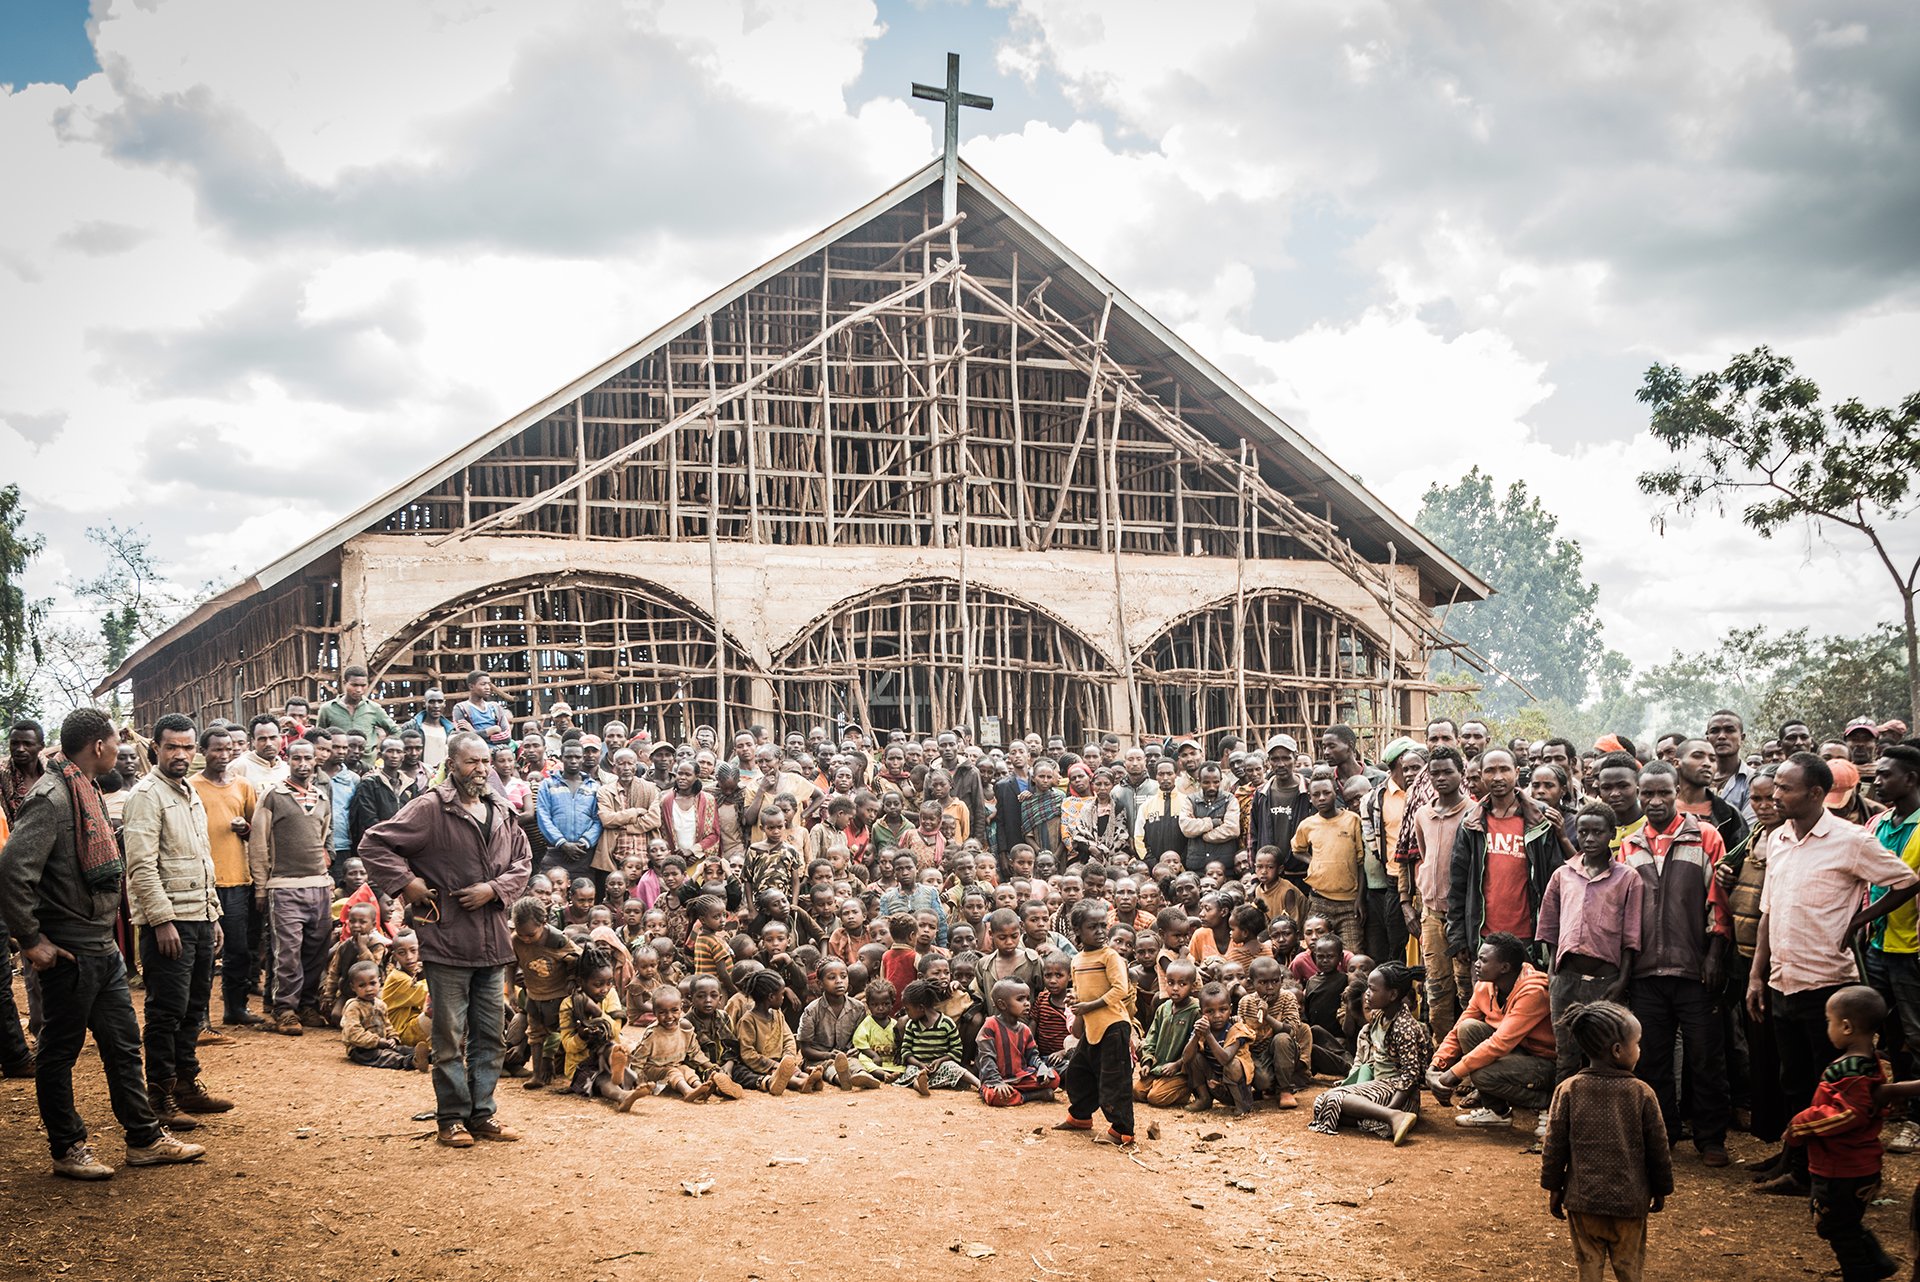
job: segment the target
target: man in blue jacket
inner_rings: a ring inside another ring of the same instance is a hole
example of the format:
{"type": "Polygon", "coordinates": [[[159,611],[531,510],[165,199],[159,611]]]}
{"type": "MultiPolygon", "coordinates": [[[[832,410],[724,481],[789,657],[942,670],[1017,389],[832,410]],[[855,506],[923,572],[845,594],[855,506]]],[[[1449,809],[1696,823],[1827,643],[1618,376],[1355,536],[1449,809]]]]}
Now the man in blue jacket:
{"type": "Polygon", "coordinates": [[[569,880],[582,876],[593,877],[597,889],[605,874],[592,870],[592,855],[603,829],[599,816],[597,781],[585,771],[584,747],[578,738],[567,739],[561,751],[562,771],[541,782],[537,802],[537,821],[548,848],[543,864],[564,866],[569,880]]]}

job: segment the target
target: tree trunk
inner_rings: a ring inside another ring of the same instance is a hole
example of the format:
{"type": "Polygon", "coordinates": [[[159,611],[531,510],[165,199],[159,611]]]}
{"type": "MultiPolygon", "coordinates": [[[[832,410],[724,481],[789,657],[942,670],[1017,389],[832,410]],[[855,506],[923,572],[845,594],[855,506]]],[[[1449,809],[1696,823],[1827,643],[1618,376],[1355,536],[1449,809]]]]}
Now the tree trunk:
{"type": "Polygon", "coordinates": [[[1906,666],[1910,700],[1909,734],[1920,734],[1920,629],[1916,625],[1915,597],[1911,593],[1903,595],[1904,617],[1904,637],[1906,652],[1906,666]]]}

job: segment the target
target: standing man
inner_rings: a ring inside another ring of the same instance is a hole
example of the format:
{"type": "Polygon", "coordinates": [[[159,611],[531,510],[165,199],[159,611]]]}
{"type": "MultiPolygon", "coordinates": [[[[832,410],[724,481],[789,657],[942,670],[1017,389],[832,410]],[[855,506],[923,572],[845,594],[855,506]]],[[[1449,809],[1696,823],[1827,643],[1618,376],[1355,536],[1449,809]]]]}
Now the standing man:
{"type": "Polygon", "coordinates": [[[151,751],[154,768],[133,785],[123,811],[123,838],[132,921],[140,929],[141,972],[144,980],[147,1089],[153,1111],[162,1125],[189,1132],[197,1127],[192,1115],[226,1112],[232,1102],[212,1096],[200,1079],[196,1046],[209,1009],[215,959],[221,947],[221,916],[205,806],[187,779],[197,744],[192,721],[178,713],[163,715],[154,725],[151,751]]]}
{"type": "Polygon", "coordinates": [[[349,837],[346,848],[350,852],[357,851],[360,840],[367,830],[392,817],[417,793],[405,770],[405,751],[403,740],[389,735],[381,745],[379,753],[380,769],[370,772],[358,782],[348,811],[349,837]]]}
{"type": "Polygon", "coordinates": [[[273,1009],[271,1032],[300,1037],[304,1028],[327,1026],[316,1005],[332,933],[330,856],[333,807],[327,782],[318,775],[315,746],[297,739],[287,752],[288,778],[262,791],[250,827],[249,854],[256,911],[266,916],[272,953],[270,996],[273,1009]]]}
{"type": "MultiPolygon", "coordinates": [[[[1911,1072],[1911,1059],[1920,1052],[1920,922],[1911,901],[1869,926],[1864,957],[1868,982],[1882,994],[1899,1025],[1907,1060],[1896,1059],[1896,1065],[1911,1072]]],[[[1872,830],[1881,847],[1920,873],[1920,750],[1895,744],[1884,748],[1875,768],[1878,797],[1888,808],[1878,816],[1872,830]]],[[[1911,1152],[1920,1147],[1920,1130],[1911,1119],[1890,1124],[1885,1141],[1888,1152],[1911,1152]]],[[[1870,894],[1876,900],[1883,894],[1877,887],[1870,894]]]]}
{"type": "Polygon", "coordinates": [[[42,758],[45,742],[43,729],[38,722],[24,718],[14,722],[10,728],[8,744],[8,760],[0,766],[0,808],[9,825],[15,821],[27,795],[42,777],[45,768],[42,758]]]}
{"type": "Polygon", "coordinates": [[[474,670],[468,677],[466,698],[454,707],[452,715],[456,731],[462,730],[480,734],[491,746],[512,743],[511,717],[503,703],[494,700],[490,676],[484,671],[474,670]]]}
{"type": "Polygon", "coordinates": [[[199,736],[205,767],[188,781],[200,799],[206,817],[209,851],[213,862],[222,933],[221,964],[224,1009],[222,1023],[233,1027],[262,1024],[262,1017],[248,1009],[253,979],[258,967],[262,918],[255,912],[247,840],[258,799],[252,786],[228,769],[241,744],[239,730],[215,726],[199,736]]]}
{"type": "Polygon", "coordinates": [[[1237,875],[1235,856],[1240,847],[1241,813],[1234,794],[1224,787],[1220,767],[1207,762],[1198,769],[1199,791],[1188,799],[1188,815],[1180,820],[1180,830],[1186,838],[1184,865],[1189,872],[1202,873],[1211,859],[1221,861],[1229,878],[1237,875]]]}
{"type": "Polygon", "coordinates": [[[973,835],[984,835],[986,822],[985,786],[977,766],[962,755],[957,734],[949,731],[940,734],[936,741],[939,762],[951,780],[951,796],[966,806],[969,817],[967,832],[973,835]]]}
{"type": "MultiPolygon", "coordinates": [[[[1807,1108],[1820,1077],[1835,1053],[1827,1036],[1826,1002],[1838,989],[1858,982],[1852,945],[1860,930],[1908,903],[1920,890],[1920,875],[1880,845],[1871,833],[1828,814],[1824,800],[1834,781],[1829,764],[1809,751],[1792,754],[1776,771],[1774,799],[1782,822],[1769,836],[1753,965],[1747,993],[1748,1011],[1757,1022],[1771,1015],[1779,1058],[1784,1107],[1789,1117],[1807,1108]],[[1871,887],[1889,892],[1870,903],[1863,902],[1871,887]]],[[[1806,1197],[1810,1188],[1805,1147],[1789,1147],[1767,1168],[1776,1174],[1760,1191],[1806,1197]]]]}
{"type": "MultiPolygon", "coordinates": [[[[599,784],[585,771],[585,749],[579,737],[567,740],[559,751],[563,769],[540,783],[537,804],[537,822],[547,846],[546,862],[562,864],[569,880],[590,874],[593,854],[603,832],[599,811],[599,784]]],[[[597,887],[603,876],[594,878],[597,887]]]]}
{"type": "Polygon", "coordinates": [[[1385,780],[1385,772],[1367,765],[1362,759],[1358,746],[1358,736],[1352,726],[1337,722],[1323,733],[1320,744],[1322,760],[1334,768],[1337,796],[1345,797],[1345,784],[1350,779],[1364,776],[1370,788],[1385,780]]]}
{"type": "Polygon", "coordinates": [[[1484,753],[1489,741],[1489,733],[1486,724],[1479,720],[1468,720],[1460,724],[1458,734],[1458,744],[1465,758],[1470,761],[1476,759],[1484,753]]]}
{"type": "Polygon", "coordinates": [[[1721,799],[1739,813],[1751,828],[1754,820],[1749,804],[1753,771],[1745,763],[1744,722],[1740,715],[1726,708],[1711,714],[1706,723],[1705,738],[1711,747],[1714,759],[1714,785],[1721,799]]]}
{"type": "Polygon", "coordinates": [[[476,1140],[515,1141],[521,1136],[496,1121],[494,1096],[504,1053],[504,969],[514,958],[509,929],[509,906],[522,895],[531,875],[531,847],[511,811],[492,796],[488,784],[490,751],[480,735],[462,731],[450,739],[447,782],[408,803],[396,817],[368,831],[360,849],[373,886],[384,895],[399,894],[409,906],[407,917],[419,940],[432,1014],[432,1055],[438,1142],[452,1148],[471,1148],[476,1140]]]}
{"type": "Polygon", "coordinates": [[[368,671],[364,666],[352,665],[341,670],[341,696],[323,703],[317,710],[315,724],[322,729],[341,729],[362,734],[366,746],[351,766],[357,772],[372,768],[371,745],[381,742],[386,735],[398,733],[400,728],[377,702],[367,697],[370,684],[368,671]]]}
{"type": "Polygon", "coordinates": [[[1390,742],[1380,755],[1388,775],[1365,797],[1360,808],[1366,844],[1365,871],[1366,878],[1367,922],[1363,946],[1368,955],[1383,960],[1404,959],[1410,934],[1418,925],[1403,911],[1400,892],[1401,864],[1398,855],[1401,834],[1409,808],[1411,784],[1424,764],[1424,756],[1411,738],[1402,737],[1390,742]]]}
{"type": "MultiPolygon", "coordinates": [[[[648,781],[638,776],[638,757],[630,748],[623,746],[611,754],[615,782],[601,789],[597,804],[602,830],[595,849],[593,869],[603,875],[620,868],[628,856],[645,853],[650,837],[660,829],[659,791],[648,781]]],[[[639,898],[639,887],[629,886],[629,894],[639,898]]],[[[728,767],[721,769],[721,782],[726,783],[728,767]]],[[[737,789],[737,773],[735,769],[732,780],[737,789]]],[[[742,833],[747,824],[741,822],[742,833]]]]}
{"type": "MultiPolygon", "coordinates": [[[[1724,1142],[1731,1114],[1722,1018],[1713,1001],[1720,990],[1732,925],[1725,888],[1713,875],[1726,850],[1715,828],[1678,809],[1674,768],[1656,761],[1641,771],[1639,788],[1645,824],[1622,844],[1621,860],[1643,883],[1640,943],[1633,967],[1627,1002],[1645,1030],[1638,1074],[1656,1091],[1670,1143],[1677,1143],[1682,1130],[1674,1062],[1676,1035],[1682,1044],[1693,1141],[1707,1167],[1724,1167],[1729,1161],[1724,1142]]],[[[1702,762],[1706,754],[1705,741],[1695,740],[1702,762]]]]}
{"type": "Polygon", "coordinates": [[[36,1096],[57,1176],[91,1180],[111,1178],[115,1171],[95,1157],[73,1097],[72,1070],[90,1030],[99,1051],[115,1116],[126,1133],[128,1166],[144,1166],[193,1161],[206,1151],[172,1137],[157,1121],[144,1087],[139,1029],[114,931],[121,900],[124,863],[94,780],[115,765],[119,739],[107,715],[95,708],[80,708],[69,714],[60,727],[60,751],[25,796],[0,857],[0,913],[39,978],[46,1014],[36,1066],[36,1096]]]}
{"type": "Polygon", "coordinates": [[[1409,814],[1403,835],[1401,891],[1402,913],[1418,908],[1418,938],[1427,973],[1426,990],[1430,1023],[1436,1036],[1445,1038],[1472,994],[1472,960],[1467,954],[1450,955],[1447,933],[1448,899],[1456,835],[1470,801],[1464,792],[1464,759],[1456,748],[1445,745],[1433,748],[1425,773],[1435,797],[1409,814]]]}
{"type": "Polygon", "coordinates": [[[1135,845],[1140,856],[1153,869],[1164,854],[1172,853],[1184,863],[1186,840],[1181,821],[1191,817],[1191,797],[1177,788],[1177,768],[1173,758],[1161,757],[1155,766],[1156,789],[1142,800],[1134,828],[1135,845]]]}
{"type": "Polygon", "coordinates": [[[1156,790],[1147,766],[1146,755],[1143,749],[1134,747],[1126,750],[1119,763],[1119,777],[1111,792],[1111,801],[1125,832],[1132,833],[1137,822],[1140,805],[1156,790]]]}
{"type": "Polygon", "coordinates": [[[1294,767],[1298,746],[1292,735],[1276,734],[1266,743],[1267,779],[1263,786],[1254,793],[1251,818],[1253,850],[1272,845],[1280,851],[1283,873],[1290,857],[1294,830],[1313,811],[1294,767]]]}
{"type": "Polygon", "coordinates": [[[1558,808],[1539,808],[1518,786],[1518,768],[1510,751],[1494,747],[1481,755],[1483,800],[1463,817],[1456,835],[1448,893],[1447,935],[1450,955],[1470,959],[1478,955],[1483,938],[1497,934],[1508,934],[1528,944],[1534,941],[1540,903],[1550,878],[1567,856],[1558,808]]]}
{"type": "Polygon", "coordinates": [[[1812,731],[1804,720],[1791,719],[1782,723],[1778,736],[1783,754],[1783,759],[1797,753],[1813,753],[1814,741],[1812,731]]]}
{"type": "Polygon", "coordinates": [[[231,772],[238,778],[249,784],[257,795],[270,785],[285,780],[288,774],[288,765],[282,754],[282,735],[279,722],[272,714],[263,713],[255,716],[249,724],[246,738],[251,748],[241,753],[230,765],[231,772]]]}
{"type": "Polygon", "coordinates": [[[358,790],[364,752],[356,750],[350,732],[335,730],[329,736],[331,752],[325,747],[316,747],[317,777],[325,781],[331,801],[331,867],[336,867],[353,853],[353,835],[351,827],[352,802],[358,790]]]}
{"type": "Polygon", "coordinates": [[[456,728],[448,713],[445,693],[436,687],[425,691],[423,711],[412,717],[407,729],[418,729],[422,737],[422,765],[430,775],[445,762],[447,741],[456,728]]]}
{"type": "Polygon", "coordinates": [[[1028,779],[1028,757],[1026,744],[1016,739],[1006,750],[1006,774],[994,784],[995,810],[994,835],[1001,868],[1007,867],[1011,848],[1023,841],[1023,799],[1032,786],[1028,779]]]}

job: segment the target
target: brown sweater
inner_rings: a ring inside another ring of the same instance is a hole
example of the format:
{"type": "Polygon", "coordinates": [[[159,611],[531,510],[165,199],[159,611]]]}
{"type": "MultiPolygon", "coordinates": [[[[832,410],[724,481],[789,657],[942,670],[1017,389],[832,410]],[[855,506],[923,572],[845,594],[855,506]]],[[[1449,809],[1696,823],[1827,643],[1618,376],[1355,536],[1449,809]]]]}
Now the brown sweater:
{"type": "Polygon", "coordinates": [[[1553,1096],[1543,1148],[1541,1185],[1549,1191],[1563,1191],[1566,1211],[1625,1218],[1647,1216],[1652,1195],[1671,1195],[1673,1186],[1670,1152],[1659,1106],[1652,1088],[1628,1072],[1609,1066],[1584,1069],[1559,1085],[1553,1096]]]}

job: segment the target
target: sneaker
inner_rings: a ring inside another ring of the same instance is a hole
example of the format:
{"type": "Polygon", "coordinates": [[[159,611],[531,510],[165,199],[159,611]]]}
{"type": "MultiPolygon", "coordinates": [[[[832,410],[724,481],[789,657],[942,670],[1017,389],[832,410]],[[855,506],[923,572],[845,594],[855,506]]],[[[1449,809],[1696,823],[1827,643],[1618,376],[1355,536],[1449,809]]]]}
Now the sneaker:
{"type": "Polygon", "coordinates": [[[437,1143],[445,1147],[461,1149],[472,1148],[476,1141],[463,1124],[456,1122],[440,1123],[437,1128],[437,1143]]]}
{"type": "Polygon", "coordinates": [[[203,1146],[181,1141],[162,1127],[159,1138],[152,1144],[142,1147],[128,1146],[126,1152],[126,1164],[130,1167],[139,1167],[192,1162],[203,1156],[206,1151],[203,1146]]]}
{"type": "Polygon", "coordinates": [[[1882,1144],[1886,1152],[1898,1154],[1911,1153],[1920,1149],[1920,1126],[1910,1119],[1896,1123],[1889,1128],[1882,1144]]]}
{"type": "Polygon", "coordinates": [[[1418,1121],[1416,1114],[1409,1112],[1401,1112],[1396,1114],[1391,1127],[1391,1141],[1394,1147],[1401,1146],[1418,1121]]]}
{"type": "Polygon", "coordinates": [[[99,1161],[86,1141],[82,1141],[73,1145],[61,1156],[53,1159],[53,1171],[58,1176],[79,1180],[104,1180],[114,1176],[114,1169],[99,1161]]]}
{"type": "Polygon", "coordinates": [[[232,1101],[215,1096],[208,1092],[202,1079],[195,1078],[182,1085],[176,1086],[174,1093],[174,1102],[178,1109],[194,1114],[211,1114],[229,1111],[235,1106],[232,1101]]]}
{"type": "Polygon", "coordinates": [[[203,1027],[198,1034],[196,1042],[197,1046],[220,1046],[233,1044],[233,1039],[218,1032],[213,1026],[209,1025],[203,1027]]]}
{"type": "Polygon", "coordinates": [[[1455,1119],[1456,1125],[1465,1128],[1509,1128],[1512,1124],[1511,1118],[1486,1107],[1479,1107],[1468,1112],[1457,1115],[1455,1119]]]}
{"type": "Polygon", "coordinates": [[[880,1080],[871,1074],[864,1071],[856,1070],[847,1079],[852,1087],[861,1090],[870,1090],[879,1088],[882,1084],[880,1080]]]}
{"type": "Polygon", "coordinates": [[[305,1028],[298,1016],[292,1010],[281,1010],[275,1014],[273,1021],[268,1027],[269,1031],[291,1037],[298,1037],[303,1035],[305,1028]]]}
{"type": "MultiPolygon", "coordinates": [[[[1547,1111],[1541,1111],[1537,1117],[1537,1122],[1534,1134],[1536,1139],[1544,1141],[1547,1135],[1549,1116],[1547,1111]]],[[[1724,1149],[1721,1154],[1724,1156],[1724,1149]]],[[[1725,1165],[1724,1161],[1720,1164],[1725,1165]]]]}

